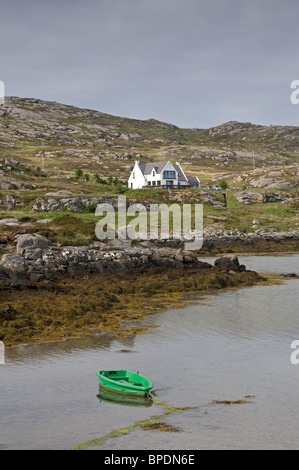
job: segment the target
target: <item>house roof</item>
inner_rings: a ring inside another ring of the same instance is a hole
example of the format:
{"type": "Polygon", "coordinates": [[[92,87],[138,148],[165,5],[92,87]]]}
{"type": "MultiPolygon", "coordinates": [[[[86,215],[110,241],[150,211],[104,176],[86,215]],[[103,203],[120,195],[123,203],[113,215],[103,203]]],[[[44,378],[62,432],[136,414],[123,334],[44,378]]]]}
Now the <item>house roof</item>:
{"type": "Polygon", "coordinates": [[[192,176],[188,177],[188,182],[191,184],[198,184],[199,182],[198,178],[195,176],[192,176]]]}
{"type": "MultiPolygon", "coordinates": [[[[145,175],[150,175],[153,169],[155,169],[156,173],[160,174],[168,163],[169,162],[157,162],[153,163],[140,163],[139,166],[144,176],[145,175]]],[[[180,167],[176,164],[172,163],[173,167],[174,167],[178,174],[178,181],[187,181],[187,179],[184,175],[180,167]]]]}

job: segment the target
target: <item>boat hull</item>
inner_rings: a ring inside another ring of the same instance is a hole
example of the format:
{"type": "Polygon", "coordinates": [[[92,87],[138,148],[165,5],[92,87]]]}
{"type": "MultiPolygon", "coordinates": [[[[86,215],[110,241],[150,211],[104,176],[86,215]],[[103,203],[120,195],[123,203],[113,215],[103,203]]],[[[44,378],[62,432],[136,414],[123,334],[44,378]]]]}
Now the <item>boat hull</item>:
{"type": "Polygon", "coordinates": [[[101,371],[97,371],[97,375],[99,380],[100,387],[104,390],[108,391],[112,393],[124,395],[129,396],[148,396],[149,393],[153,386],[151,381],[147,378],[135,372],[125,370],[101,371]]]}

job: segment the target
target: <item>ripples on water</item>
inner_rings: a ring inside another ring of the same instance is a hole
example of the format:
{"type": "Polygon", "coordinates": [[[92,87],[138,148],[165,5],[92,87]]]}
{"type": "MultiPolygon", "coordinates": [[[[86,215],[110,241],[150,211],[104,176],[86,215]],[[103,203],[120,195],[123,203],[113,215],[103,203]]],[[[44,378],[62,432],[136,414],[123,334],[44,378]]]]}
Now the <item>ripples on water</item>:
{"type": "MultiPolygon", "coordinates": [[[[38,346],[28,346],[10,350],[6,357],[6,364],[0,367],[0,408],[1,430],[0,444],[7,448],[40,449],[70,448],[76,444],[100,437],[114,429],[128,426],[133,423],[165,411],[155,404],[149,408],[131,408],[98,400],[97,369],[120,368],[138,370],[152,379],[160,400],[176,406],[194,406],[198,408],[170,415],[166,421],[180,428],[185,432],[173,433],[136,429],[125,435],[105,441],[100,448],[113,449],[143,449],[268,448],[296,449],[299,443],[298,414],[298,395],[299,367],[291,364],[291,342],[299,338],[298,303],[299,280],[288,280],[281,285],[263,286],[223,292],[202,299],[199,303],[149,316],[145,323],[159,326],[149,329],[148,334],[118,341],[108,336],[102,336],[38,346]],[[238,400],[248,395],[255,396],[241,405],[211,405],[212,400],[238,400]]],[[[273,257],[241,257],[241,263],[260,272],[298,272],[299,256],[273,257]]]]}

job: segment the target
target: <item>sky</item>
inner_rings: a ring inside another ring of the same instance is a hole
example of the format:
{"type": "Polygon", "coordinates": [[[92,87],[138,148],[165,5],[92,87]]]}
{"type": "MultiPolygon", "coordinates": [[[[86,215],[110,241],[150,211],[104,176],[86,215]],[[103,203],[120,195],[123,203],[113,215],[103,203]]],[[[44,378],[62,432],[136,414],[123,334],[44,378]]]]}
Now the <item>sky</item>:
{"type": "Polygon", "coordinates": [[[6,96],[32,97],[100,111],[114,115],[138,119],[155,119],[173,124],[183,128],[208,128],[233,120],[265,125],[299,125],[299,105],[291,102],[291,83],[299,78],[299,0],[167,0],[0,0],[0,79],[4,82],[6,96]]]}

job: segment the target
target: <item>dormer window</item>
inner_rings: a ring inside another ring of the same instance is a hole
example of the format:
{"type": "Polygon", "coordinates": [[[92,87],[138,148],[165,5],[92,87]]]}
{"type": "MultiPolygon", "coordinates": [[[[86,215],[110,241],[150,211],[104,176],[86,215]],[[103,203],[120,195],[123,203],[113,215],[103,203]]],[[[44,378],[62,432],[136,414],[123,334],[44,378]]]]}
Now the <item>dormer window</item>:
{"type": "Polygon", "coordinates": [[[155,170],[153,170],[153,176],[157,175],[156,174],[155,170]]]}

